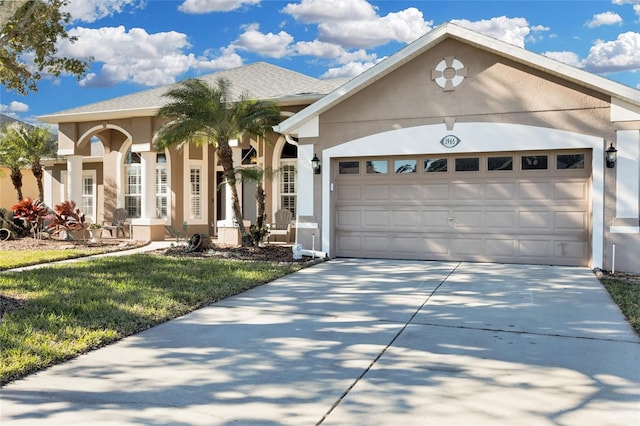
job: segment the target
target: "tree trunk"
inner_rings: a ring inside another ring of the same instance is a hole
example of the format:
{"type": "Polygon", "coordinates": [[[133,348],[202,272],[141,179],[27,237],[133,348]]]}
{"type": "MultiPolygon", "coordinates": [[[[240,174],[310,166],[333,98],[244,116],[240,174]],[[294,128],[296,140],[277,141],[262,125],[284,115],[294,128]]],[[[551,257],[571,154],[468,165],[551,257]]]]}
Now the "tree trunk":
{"type": "Polygon", "coordinates": [[[251,238],[246,229],[243,222],[242,214],[237,190],[235,172],[233,164],[233,157],[232,150],[227,141],[217,141],[217,151],[221,165],[222,165],[226,180],[231,192],[232,204],[232,208],[234,216],[234,220],[237,222],[241,236],[242,245],[245,246],[251,243],[251,238]]]}
{"type": "Polygon", "coordinates": [[[32,165],[31,169],[33,174],[36,179],[38,191],[39,195],[38,196],[41,201],[44,201],[43,177],[43,170],[41,165],[39,164],[32,164],[32,165]]]}
{"type": "Polygon", "coordinates": [[[22,174],[20,169],[11,169],[11,175],[10,173],[11,180],[13,185],[16,190],[18,198],[18,201],[22,201],[23,197],[22,190],[22,174]]]}
{"type": "Polygon", "coordinates": [[[256,241],[256,245],[260,245],[264,236],[263,236],[266,232],[265,230],[266,226],[265,222],[266,216],[265,210],[266,210],[265,200],[266,196],[263,188],[262,183],[258,183],[256,191],[256,197],[258,204],[258,211],[257,218],[256,227],[259,237],[258,241],[256,241]]]}

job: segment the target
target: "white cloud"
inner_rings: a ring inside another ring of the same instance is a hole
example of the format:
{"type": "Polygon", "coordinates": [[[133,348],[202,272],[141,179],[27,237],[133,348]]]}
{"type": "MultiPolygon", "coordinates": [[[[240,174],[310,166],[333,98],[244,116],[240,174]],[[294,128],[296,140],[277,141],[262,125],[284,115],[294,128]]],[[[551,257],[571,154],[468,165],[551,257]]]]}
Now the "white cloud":
{"type": "Polygon", "coordinates": [[[246,31],[237,38],[231,45],[234,48],[260,54],[262,56],[277,58],[285,57],[289,51],[289,46],[293,39],[291,35],[284,31],[279,32],[278,34],[270,33],[264,34],[259,31],[259,24],[252,24],[246,27],[246,31]]]}
{"type": "Polygon", "coordinates": [[[297,21],[304,23],[318,23],[330,21],[353,21],[372,20],[377,17],[377,13],[371,4],[364,0],[304,0],[298,4],[291,3],[284,7],[282,11],[292,16],[297,21]]]}
{"type": "Polygon", "coordinates": [[[544,57],[545,56],[563,63],[576,67],[581,68],[582,64],[579,57],[575,52],[565,51],[550,51],[542,53],[544,57]]]}
{"type": "Polygon", "coordinates": [[[204,14],[212,12],[227,12],[235,10],[247,5],[252,5],[259,4],[261,0],[185,0],[178,8],[179,11],[191,14],[204,14]]]}
{"type": "Polygon", "coordinates": [[[406,43],[410,43],[431,30],[432,21],[425,21],[422,12],[414,8],[409,8],[396,13],[390,13],[385,16],[367,20],[358,20],[325,22],[318,25],[318,40],[338,44],[346,48],[371,48],[395,41],[406,43]]]}
{"type": "Polygon", "coordinates": [[[14,115],[17,113],[23,113],[28,111],[30,107],[26,104],[18,101],[11,101],[8,105],[4,104],[0,104],[0,112],[4,113],[8,113],[8,115],[14,115]]]}
{"type": "Polygon", "coordinates": [[[242,58],[237,54],[233,48],[222,48],[219,55],[211,51],[212,50],[205,51],[204,56],[198,57],[198,61],[194,66],[195,69],[207,72],[235,68],[242,66],[243,62],[242,58]],[[214,59],[209,59],[212,55],[214,59]]]}
{"type": "Polygon", "coordinates": [[[122,26],[93,29],[78,27],[68,31],[71,36],[78,36],[78,40],[73,44],[63,40],[59,46],[59,54],[64,56],[85,59],[91,56],[94,58],[91,71],[79,82],[83,86],[112,86],[120,82],[130,82],[147,86],[154,86],[173,83],[177,77],[192,69],[204,70],[223,69],[227,64],[238,64],[238,58],[232,56],[234,52],[227,52],[230,56],[222,58],[197,57],[192,53],[183,52],[191,47],[185,34],[173,31],[150,34],[140,28],[133,28],[128,31],[122,26]]]}
{"type": "Polygon", "coordinates": [[[452,22],[456,24],[473,30],[517,46],[524,48],[525,40],[530,32],[529,24],[525,18],[508,18],[504,16],[493,18],[489,20],[474,21],[462,20],[453,20],[452,22]]]}
{"type": "Polygon", "coordinates": [[[594,15],[591,21],[587,22],[585,25],[589,28],[594,28],[607,25],[612,25],[619,24],[623,22],[622,17],[616,13],[608,11],[598,14],[594,15]]]}
{"type": "Polygon", "coordinates": [[[70,0],[69,4],[62,11],[70,13],[74,21],[82,21],[90,23],[103,18],[108,17],[121,12],[128,6],[141,8],[145,6],[146,0],[70,0]]]}
{"type": "Polygon", "coordinates": [[[282,11],[290,15],[297,21],[304,23],[318,23],[318,41],[339,45],[344,48],[370,48],[394,41],[410,43],[430,30],[433,23],[425,21],[422,12],[412,7],[380,17],[373,6],[364,0],[304,0],[298,4],[288,4],[282,11]]]}
{"type": "Polygon", "coordinates": [[[346,78],[354,77],[362,73],[376,64],[373,62],[351,62],[340,67],[330,68],[319,78],[323,79],[346,78]]]}
{"type": "Polygon", "coordinates": [[[602,73],[626,71],[636,71],[640,70],[640,33],[634,32],[627,32],[618,35],[617,39],[613,41],[606,41],[598,40],[591,48],[587,57],[584,61],[584,68],[591,72],[602,73]]]}

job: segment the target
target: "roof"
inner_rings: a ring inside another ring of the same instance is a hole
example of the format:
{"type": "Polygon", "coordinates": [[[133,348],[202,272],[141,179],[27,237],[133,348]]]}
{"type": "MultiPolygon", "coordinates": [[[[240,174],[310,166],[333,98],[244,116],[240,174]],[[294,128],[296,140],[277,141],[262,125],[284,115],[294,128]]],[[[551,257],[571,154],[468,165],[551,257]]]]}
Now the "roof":
{"type": "MultiPolygon", "coordinates": [[[[233,98],[237,98],[243,93],[247,93],[253,98],[263,100],[273,100],[281,104],[303,104],[316,101],[347,81],[343,79],[329,80],[322,80],[264,62],[258,62],[249,65],[205,75],[198,78],[214,85],[219,78],[227,78],[231,84],[231,94],[233,98]]],[[[151,116],[156,115],[158,109],[169,101],[163,96],[172,85],[165,85],[159,87],[90,104],[38,117],[39,120],[50,123],[85,121],[96,119],[107,119],[128,118],[134,116],[151,116]]]]}
{"type": "Polygon", "coordinates": [[[451,23],[444,23],[425,35],[346,83],[316,102],[274,127],[274,131],[285,134],[295,134],[301,126],[328,110],[337,104],[359,92],[406,63],[448,38],[454,39],[500,56],[556,76],[611,97],[625,101],[636,106],[640,106],[640,91],[630,87],[596,75],[513,45],[459,26],[451,23]]]}

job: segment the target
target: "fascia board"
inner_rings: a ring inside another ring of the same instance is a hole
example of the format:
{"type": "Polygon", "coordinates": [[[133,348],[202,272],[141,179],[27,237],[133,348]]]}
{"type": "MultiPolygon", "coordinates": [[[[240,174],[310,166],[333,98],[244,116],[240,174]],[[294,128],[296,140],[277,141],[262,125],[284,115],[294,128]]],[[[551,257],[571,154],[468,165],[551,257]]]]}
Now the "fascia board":
{"type": "Polygon", "coordinates": [[[135,117],[156,116],[159,109],[157,106],[152,108],[145,108],[127,109],[107,111],[87,112],[83,112],[64,114],[58,114],[46,115],[35,117],[40,121],[53,124],[75,122],[110,120],[123,119],[135,117]]]}

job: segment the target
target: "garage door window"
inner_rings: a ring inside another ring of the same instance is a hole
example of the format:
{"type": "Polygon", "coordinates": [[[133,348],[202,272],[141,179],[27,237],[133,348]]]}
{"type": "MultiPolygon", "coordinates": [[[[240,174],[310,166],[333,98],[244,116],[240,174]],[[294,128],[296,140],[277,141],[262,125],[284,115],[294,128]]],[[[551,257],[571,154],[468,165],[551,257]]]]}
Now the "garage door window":
{"type": "Polygon", "coordinates": [[[522,156],[522,170],[546,170],[548,167],[548,159],[547,155],[540,155],[536,156],[522,156]]]}
{"type": "Polygon", "coordinates": [[[509,171],[513,170],[513,157],[509,156],[502,157],[488,157],[488,171],[509,171]]]}
{"type": "Polygon", "coordinates": [[[339,174],[344,175],[360,174],[359,173],[359,161],[340,161],[339,164],[339,174]]]}
{"type": "Polygon", "coordinates": [[[584,158],[584,154],[578,154],[570,155],[558,154],[557,159],[556,166],[558,170],[567,169],[584,169],[585,165],[584,158]]]}
{"type": "Polygon", "coordinates": [[[437,172],[447,172],[447,158],[440,158],[438,159],[428,159],[424,160],[424,172],[428,173],[437,172]]]}
{"type": "Polygon", "coordinates": [[[388,162],[385,160],[370,160],[366,162],[366,174],[388,174],[388,162]]]}
{"type": "Polygon", "coordinates": [[[411,160],[395,160],[394,165],[394,169],[396,174],[400,174],[417,173],[417,160],[411,160]]]}
{"type": "Polygon", "coordinates": [[[455,172],[462,172],[479,171],[479,166],[480,162],[478,157],[472,158],[455,158],[455,172]]]}

